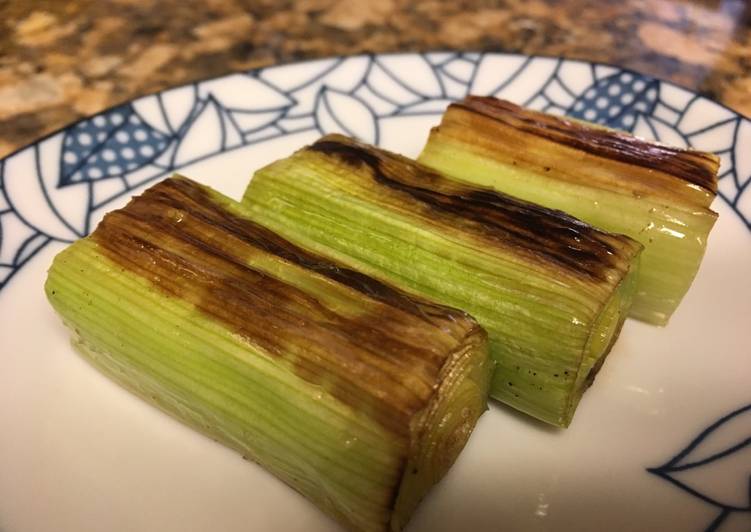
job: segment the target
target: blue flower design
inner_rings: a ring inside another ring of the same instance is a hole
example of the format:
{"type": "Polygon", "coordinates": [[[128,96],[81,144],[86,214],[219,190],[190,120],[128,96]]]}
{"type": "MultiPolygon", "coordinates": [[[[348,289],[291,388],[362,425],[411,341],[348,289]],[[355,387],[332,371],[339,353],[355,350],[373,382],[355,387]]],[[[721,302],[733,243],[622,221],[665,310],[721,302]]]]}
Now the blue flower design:
{"type": "Polygon", "coordinates": [[[114,200],[185,165],[238,148],[305,131],[343,131],[376,143],[381,142],[385,124],[393,118],[440,114],[450,102],[469,93],[490,94],[554,114],[565,114],[632,131],[643,137],[716,151],[722,159],[719,194],[751,228],[751,158],[737,148],[751,139],[751,122],[705,99],[673,85],[610,66],[553,58],[491,53],[430,53],[416,54],[366,55],[326,59],[295,65],[284,65],[230,75],[171,89],[114,108],[73,125],[0,161],[0,290],[47,242],[68,242],[89,232],[91,216],[114,200]]]}
{"type": "Polygon", "coordinates": [[[121,175],[135,170],[147,164],[165,150],[170,139],[144,122],[134,111],[130,103],[110,110],[104,113],[82,121],[66,131],[64,137],[60,176],[60,187],[85,181],[93,181],[121,175]]]}
{"type": "Polygon", "coordinates": [[[599,80],[577,98],[566,113],[570,116],[624,130],[632,130],[637,121],[639,115],[649,115],[653,113],[658,99],[659,81],[627,71],[623,71],[599,80]]]}
{"type": "Polygon", "coordinates": [[[719,515],[705,528],[707,532],[719,530],[725,520],[734,512],[751,512],[751,461],[745,462],[745,466],[732,468],[734,464],[724,465],[744,450],[747,454],[751,447],[751,403],[722,417],[700,432],[685,448],[663,465],[653,468],[648,468],[647,471],[660,477],[697,498],[719,509],[719,515]],[[709,492],[708,486],[703,487],[684,477],[685,473],[695,469],[724,466],[722,476],[725,482],[734,484],[730,488],[730,493],[740,493],[740,499],[732,500],[728,498],[724,500],[709,492]],[[736,442],[717,446],[709,443],[713,436],[723,429],[727,429],[732,424],[736,427],[735,433],[747,434],[736,442]],[[741,430],[736,430],[740,424],[741,430]],[[705,451],[706,446],[709,450],[705,451]]]}

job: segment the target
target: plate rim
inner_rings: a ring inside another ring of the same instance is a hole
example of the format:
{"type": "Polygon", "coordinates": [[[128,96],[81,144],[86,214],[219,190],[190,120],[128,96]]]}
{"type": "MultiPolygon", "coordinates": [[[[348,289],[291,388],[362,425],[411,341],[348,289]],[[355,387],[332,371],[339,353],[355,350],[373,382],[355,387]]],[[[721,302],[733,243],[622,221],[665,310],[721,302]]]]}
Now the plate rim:
{"type": "Polygon", "coordinates": [[[33,141],[17,148],[0,158],[0,164],[9,158],[60,133],[72,128],[78,124],[107,113],[123,105],[129,104],[137,100],[169,91],[223,78],[233,74],[253,74],[269,68],[298,65],[318,61],[367,57],[371,59],[384,56],[393,56],[439,54],[477,54],[481,56],[494,55],[513,56],[531,58],[557,59],[597,66],[602,66],[615,68],[621,71],[648,78],[692,93],[695,98],[703,98],[744,119],[751,120],[751,115],[746,115],[715,99],[696,90],[679,83],[657,76],[645,73],[630,67],[626,67],[610,62],[595,61],[552,54],[524,54],[526,53],[487,50],[483,51],[467,50],[462,51],[447,49],[437,49],[424,51],[372,52],[338,55],[330,55],[270,64],[245,70],[230,70],[222,74],[204,77],[200,77],[185,83],[170,85],[164,88],[144,93],[111,105],[93,114],[87,114],[52,131],[47,133],[33,141]]]}

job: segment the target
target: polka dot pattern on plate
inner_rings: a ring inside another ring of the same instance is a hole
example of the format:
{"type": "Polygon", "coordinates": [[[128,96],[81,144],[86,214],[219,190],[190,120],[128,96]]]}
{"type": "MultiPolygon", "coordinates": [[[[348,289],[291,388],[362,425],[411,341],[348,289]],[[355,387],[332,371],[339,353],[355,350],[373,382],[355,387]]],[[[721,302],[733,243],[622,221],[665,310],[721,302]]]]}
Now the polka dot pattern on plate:
{"type": "Polygon", "coordinates": [[[125,172],[134,170],[150,162],[167,148],[170,140],[166,135],[154,129],[140,118],[128,104],[81,122],[66,132],[64,141],[61,162],[61,185],[101,179],[121,175],[125,172]]]}
{"type": "Polygon", "coordinates": [[[651,114],[657,102],[659,85],[657,81],[628,72],[621,72],[616,74],[603,78],[590,87],[571,105],[566,114],[581,119],[619,129],[630,130],[634,127],[639,114],[651,114]]]}

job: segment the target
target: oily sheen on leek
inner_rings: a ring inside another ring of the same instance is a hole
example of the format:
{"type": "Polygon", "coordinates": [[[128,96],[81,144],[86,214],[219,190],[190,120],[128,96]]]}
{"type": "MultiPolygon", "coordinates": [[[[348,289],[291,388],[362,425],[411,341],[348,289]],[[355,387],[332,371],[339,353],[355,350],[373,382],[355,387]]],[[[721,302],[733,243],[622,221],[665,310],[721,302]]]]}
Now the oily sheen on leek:
{"type": "Polygon", "coordinates": [[[411,292],[469,312],[488,331],[492,356],[497,364],[490,395],[518,409],[554,425],[567,426],[585,389],[591,382],[617,336],[632,295],[631,273],[642,246],[629,238],[602,232],[566,215],[508,197],[488,189],[471,187],[449,180],[409,159],[334,134],[256,172],[242,199],[255,220],[300,245],[331,256],[350,267],[411,292]]]}
{"type": "Polygon", "coordinates": [[[418,161],[461,181],[483,185],[544,206],[562,210],[599,228],[630,236],[645,246],[631,316],[653,324],[665,325],[692,283],[704,255],[707,239],[718,215],[709,208],[716,193],[719,158],[712,154],[650,143],[621,132],[525,109],[508,102],[492,98],[470,96],[461,102],[450,105],[439,126],[433,129],[418,161]]]}
{"type": "Polygon", "coordinates": [[[464,445],[479,415],[485,410],[490,369],[485,332],[465,313],[406,296],[385,284],[310,253],[243,217],[241,205],[186,179],[174,177],[152,187],[122,209],[108,214],[92,235],[71,245],[55,258],[45,286],[48,299],[74,334],[73,343],[82,355],[111,378],[182,421],[261,464],[352,531],[400,530],[427,489],[442,477],[464,445]]]}

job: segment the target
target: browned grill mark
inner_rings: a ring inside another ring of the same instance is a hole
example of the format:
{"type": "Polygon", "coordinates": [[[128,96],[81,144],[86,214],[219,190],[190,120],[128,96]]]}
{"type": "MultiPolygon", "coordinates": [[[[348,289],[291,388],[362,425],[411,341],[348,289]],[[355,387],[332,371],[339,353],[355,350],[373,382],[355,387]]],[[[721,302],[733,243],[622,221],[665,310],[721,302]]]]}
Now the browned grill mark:
{"type": "Polygon", "coordinates": [[[469,96],[460,102],[450,104],[448,113],[452,108],[460,109],[493,119],[509,127],[584,151],[594,155],[620,161],[632,165],[660,171],[701,187],[714,195],[717,191],[717,173],[719,166],[719,159],[712,154],[693,150],[686,150],[648,142],[631,135],[603,128],[588,126],[581,123],[523,108],[510,102],[492,97],[469,96]]]}
{"type": "Polygon", "coordinates": [[[369,412],[383,426],[403,436],[409,429],[409,418],[428,403],[440,372],[450,354],[462,344],[467,334],[480,333],[477,324],[462,312],[411,298],[392,287],[307,252],[251,221],[236,216],[216,202],[198,185],[183,179],[167,179],[131,201],[125,208],[109,213],[91,236],[106,256],[128,270],[148,280],[163,293],[188,301],[203,313],[223,323],[247,341],[262,348],[271,355],[288,358],[299,376],[324,387],[341,401],[369,412]],[[253,267],[251,255],[255,249],[271,254],[362,292],[362,316],[344,316],[325,306],[315,296],[253,267]],[[405,327],[413,327],[423,333],[421,337],[435,340],[419,347],[402,334],[405,327]]]}
{"type": "Polygon", "coordinates": [[[471,223],[472,230],[486,238],[542,258],[544,262],[553,263],[575,275],[604,280],[614,269],[628,261],[642,247],[627,237],[608,234],[562,212],[535,205],[486,188],[461,185],[411,160],[355,141],[338,135],[328,135],[307,149],[336,157],[339,161],[353,168],[368,166],[376,182],[406,194],[418,202],[452,218],[452,222],[457,228],[471,223]]]}
{"type": "MultiPolygon", "coordinates": [[[[410,296],[400,290],[364,274],[331,261],[297,246],[270,230],[250,220],[236,216],[224,209],[217,207],[208,197],[205,190],[184,179],[170,179],[161,183],[181,193],[196,207],[208,210],[204,215],[201,210],[193,211],[194,215],[201,216],[209,223],[241,240],[252,247],[256,247],[356,290],[368,296],[409,313],[417,317],[429,320],[430,315],[443,316],[449,314],[459,317],[466,317],[465,313],[410,296]]],[[[171,200],[170,195],[154,187],[145,194],[160,194],[162,200],[169,205],[171,200]]]]}

